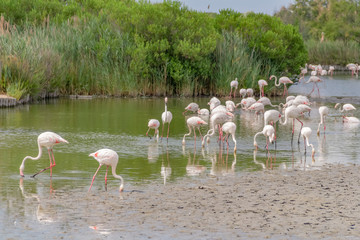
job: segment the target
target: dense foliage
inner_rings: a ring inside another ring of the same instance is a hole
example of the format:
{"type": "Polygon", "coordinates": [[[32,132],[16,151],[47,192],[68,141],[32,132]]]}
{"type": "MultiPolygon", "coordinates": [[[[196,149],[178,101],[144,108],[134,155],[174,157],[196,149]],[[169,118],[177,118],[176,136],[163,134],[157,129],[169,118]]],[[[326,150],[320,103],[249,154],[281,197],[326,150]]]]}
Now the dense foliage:
{"type": "Polygon", "coordinates": [[[0,46],[1,74],[0,91],[6,92],[18,98],[28,93],[35,95],[58,91],[62,94],[150,95],[180,95],[227,94],[230,81],[237,77],[242,87],[256,87],[256,83],[259,78],[266,78],[270,75],[283,72],[296,73],[305,62],[307,57],[302,37],[293,26],[284,24],[276,17],[260,14],[242,14],[226,10],[217,15],[193,11],[175,1],[167,1],[157,4],[151,4],[147,1],[121,0],[70,0],[66,1],[52,0],[2,0],[0,6],[0,46]]]}

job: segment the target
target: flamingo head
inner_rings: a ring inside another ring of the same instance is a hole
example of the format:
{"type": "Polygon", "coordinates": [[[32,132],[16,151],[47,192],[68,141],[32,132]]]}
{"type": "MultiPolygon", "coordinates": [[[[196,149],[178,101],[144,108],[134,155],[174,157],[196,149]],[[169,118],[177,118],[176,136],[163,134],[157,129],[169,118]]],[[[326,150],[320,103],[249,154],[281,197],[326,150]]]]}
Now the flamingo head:
{"type": "Polygon", "coordinates": [[[201,120],[197,121],[197,124],[200,125],[207,125],[207,123],[205,121],[201,120]]]}
{"type": "Polygon", "coordinates": [[[165,103],[169,102],[168,101],[168,98],[166,96],[165,98],[165,103]]]}
{"type": "Polygon", "coordinates": [[[20,176],[23,177],[24,177],[24,172],[23,174],[24,166],[23,164],[22,164],[19,169],[20,171],[20,176]]]}

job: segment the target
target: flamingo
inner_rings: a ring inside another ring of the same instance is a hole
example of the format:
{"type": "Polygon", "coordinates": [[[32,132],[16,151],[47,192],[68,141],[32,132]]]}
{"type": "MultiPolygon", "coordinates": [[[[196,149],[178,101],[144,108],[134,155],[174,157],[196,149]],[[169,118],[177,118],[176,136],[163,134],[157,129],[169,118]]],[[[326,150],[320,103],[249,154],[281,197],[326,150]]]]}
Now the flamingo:
{"type": "Polygon", "coordinates": [[[232,113],[228,112],[218,112],[214,114],[213,114],[210,119],[210,124],[211,128],[204,137],[202,141],[202,147],[204,147],[206,138],[207,138],[209,142],[209,137],[213,136],[215,133],[215,127],[218,126],[220,136],[221,138],[221,127],[217,125],[225,124],[224,123],[232,119],[234,115],[232,113]]]}
{"type": "Polygon", "coordinates": [[[305,83],[309,83],[312,82],[313,84],[313,88],[311,92],[309,93],[309,97],[314,90],[315,86],[317,87],[319,96],[320,98],[319,86],[318,88],[317,82],[322,82],[322,81],[319,77],[315,76],[311,76],[307,82],[305,83]]]}
{"type": "Polygon", "coordinates": [[[204,120],[199,117],[193,116],[195,117],[189,117],[191,118],[187,119],[187,124],[189,131],[189,133],[185,134],[182,141],[182,144],[185,145],[185,137],[191,135],[192,130],[193,128],[194,134],[195,144],[196,142],[196,136],[195,127],[199,129],[198,130],[201,136],[200,127],[200,126],[204,125],[208,125],[207,124],[204,120]]]}
{"type": "Polygon", "coordinates": [[[242,109],[247,110],[248,108],[249,107],[257,101],[252,97],[247,97],[249,98],[242,99],[240,103],[236,104],[236,106],[237,108],[240,104],[242,108],[242,109]]]}
{"type": "Polygon", "coordinates": [[[270,105],[272,107],[278,107],[278,105],[273,105],[270,100],[270,99],[266,97],[262,97],[256,102],[261,103],[265,106],[268,105],[270,105]]]}
{"type": "MultiPolygon", "coordinates": [[[[285,111],[285,120],[283,123],[280,118],[280,124],[285,125],[286,125],[289,119],[292,118],[293,120],[292,133],[292,137],[291,142],[292,144],[294,132],[295,119],[301,123],[301,127],[300,131],[301,131],[303,124],[298,118],[302,115],[301,109],[296,106],[292,105],[292,106],[286,108],[285,111]]],[[[299,137],[300,139],[300,135],[299,133],[299,137]]],[[[299,143],[299,138],[298,141],[299,143]]]]}
{"type": "Polygon", "coordinates": [[[320,123],[318,125],[317,134],[319,137],[320,133],[320,127],[323,123],[324,125],[324,132],[325,134],[326,126],[325,121],[325,117],[328,116],[329,112],[329,108],[326,106],[321,106],[320,108],[319,106],[320,119],[320,123]]]}
{"type": "Polygon", "coordinates": [[[276,122],[280,120],[282,116],[279,111],[272,109],[271,110],[267,110],[264,114],[264,125],[268,125],[269,124],[273,125],[277,123],[276,122]]]}
{"type": "MultiPolygon", "coordinates": [[[[301,68],[301,72],[303,79],[306,73],[307,75],[308,70],[307,69],[307,64],[305,64],[305,68],[301,68]]],[[[300,83],[300,80],[299,81],[300,83]]]]}
{"type": "Polygon", "coordinates": [[[55,133],[51,132],[44,132],[39,135],[37,139],[38,147],[39,152],[37,157],[26,156],[23,160],[22,163],[19,168],[21,177],[24,177],[24,173],[23,175],[25,161],[28,159],[35,160],[39,160],[42,155],[42,147],[46,147],[48,151],[50,162],[50,166],[41,170],[33,175],[32,177],[34,177],[40,173],[48,169],[50,169],[50,177],[52,177],[52,168],[56,165],[54,156],[53,151],[53,147],[55,144],[62,143],[68,143],[68,141],[62,138],[62,137],[55,133]]]}
{"type": "Polygon", "coordinates": [[[197,112],[199,108],[199,105],[196,103],[193,102],[189,104],[187,105],[189,106],[185,107],[185,112],[184,110],[183,115],[188,111],[197,112]]]}
{"type": "MultiPolygon", "coordinates": [[[[156,138],[157,142],[159,138],[159,133],[158,129],[160,125],[160,122],[156,119],[150,119],[148,123],[148,131],[146,132],[146,136],[148,136],[148,134],[150,130],[150,129],[154,129],[155,130],[154,133],[154,139],[156,134],[156,138]]],[[[152,138],[149,135],[150,139],[152,138]]]]}
{"type": "Polygon", "coordinates": [[[247,91],[247,95],[248,97],[252,97],[254,95],[253,90],[252,88],[249,88],[245,91],[247,91]]]}
{"type": "Polygon", "coordinates": [[[277,78],[275,75],[271,75],[269,79],[270,80],[272,80],[272,78],[275,78],[275,86],[279,87],[281,83],[282,84],[284,85],[284,89],[283,96],[285,96],[285,92],[287,97],[288,93],[287,89],[286,84],[293,84],[293,81],[292,81],[287,77],[286,76],[280,77],[278,83],[277,82],[278,79],[277,78]]]}
{"type": "Polygon", "coordinates": [[[349,117],[343,116],[343,123],[360,123],[360,120],[358,118],[354,117],[349,117]]]}
{"type": "Polygon", "coordinates": [[[246,98],[245,97],[247,93],[247,90],[243,88],[242,89],[241,88],[239,92],[242,98],[246,98]]]}
{"type": "Polygon", "coordinates": [[[235,134],[236,130],[236,124],[233,122],[227,122],[223,124],[222,129],[222,130],[225,134],[224,139],[226,138],[227,146],[229,146],[228,139],[229,134],[231,134],[233,142],[234,142],[234,151],[235,153],[237,149],[236,144],[235,134]]]}
{"type": "Polygon", "coordinates": [[[199,109],[198,111],[198,115],[201,116],[209,116],[209,114],[210,114],[208,109],[204,108],[203,109],[199,109]]]}
{"type": "Polygon", "coordinates": [[[114,151],[110,149],[101,149],[97,151],[88,155],[91,157],[93,157],[99,162],[99,166],[96,171],[92,179],[91,186],[90,184],[89,193],[90,191],[96,176],[99,170],[102,165],[106,165],[107,166],[106,170],[105,179],[105,188],[107,191],[107,175],[109,166],[111,166],[112,171],[112,175],[116,178],[120,179],[120,186],[119,191],[122,192],[124,187],[124,183],[123,178],[119,175],[116,174],[116,169],[118,162],[118,158],[119,160],[118,154],[114,151]]]}
{"type": "Polygon", "coordinates": [[[258,83],[260,90],[260,96],[263,97],[264,95],[264,86],[267,86],[268,84],[265,80],[261,79],[258,81],[258,83]]]}
{"type": "Polygon", "coordinates": [[[234,112],[236,107],[235,103],[233,101],[229,100],[225,102],[226,108],[226,110],[230,112],[234,112]]]}
{"type": "Polygon", "coordinates": [[[251,110],[255,111],[256,115],[260,114],[258,113],[260,112],[264,113],[264,104],[260,102],[256,102],[252,104],[248,109],[249,110],[251,110]]]}
{"type": "Polygon", "coordinates": [[[169,98],[165,97],[165,110],[162,114],[161,119],[162,117],[162,122],[163,126],[162,127],[162,132],[161,139],[162,141],[164,128],[165,123],[168,123],[167,140],[168,143],[169,131],[170,124],[171,122],[173,117],[171,112],[169,111],[167,111],[167,105],[168,99],[169,98]]]}
{"type": "Polygon", "coordinates": [[[235,97],[236,91],[238,87],[238,80],[236,77],[235,80],[231,81],[230,86],[231,87],[230,96],[231,97],[233,87],[234,89],[235,87],[234,94],[234,99],[235,97]]]}
{"type": "MultiPolygon", "coordinates": [[[[345,104],[341,107],[339,109],[340,112],[344,112],[344,111],[348,112],[349,111],[356,110],[356,109],[352,104],[346,103],[348,104],[345,104]]],[[[341,103],[337,103],[334,107],[336,109],[340,104],[341,103]]]]}
{"type": "Polygon", "coordinates": [[[311,147],[312,149],[312,160],[315,161],[314,157],[315,153],[315,149],[313,145],[314,144],[309,144],[309,138],[312,132],[311,128],[307,127],[303,127],[301,131],[301,135],[304,137],[304,141],[305,153],[306,155],[306,146],[311,147]]]}
{"type": "Polygon", "coordinates": [[[254,137],[254,146],[256,150],[258,147],[258,145],[256,141],[256,137],[261,134],[263,134],[266,138],[266,143],[267,141],[266,148],[268,151],[268,145],[269,141],[271,143],[274,141],[275,137],[275,130],[273,126],[269,125],[265,125],[262,131],[255,134],[254,137]]]}
{"type": "Polygon", "coordinates": [[[334,66],[329,66],[328,74],[329,72],[332,77],[333,75],[333,73],[335,69],[334,66]]]}
{"type": "Polygon", "coordinates": [[[352,71],[352,77],[355,73],[357,76],[357,72],[358,64],[357,64],[350,63],[346,65],[347,68],[352,71]]]}

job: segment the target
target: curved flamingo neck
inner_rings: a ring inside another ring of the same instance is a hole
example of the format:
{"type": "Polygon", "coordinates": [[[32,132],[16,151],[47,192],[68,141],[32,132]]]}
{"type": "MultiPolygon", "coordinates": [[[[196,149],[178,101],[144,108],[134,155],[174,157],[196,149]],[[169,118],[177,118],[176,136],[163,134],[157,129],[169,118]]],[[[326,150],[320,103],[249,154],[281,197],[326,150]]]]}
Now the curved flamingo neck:
{"type": "Polygon", "coordinates": [[[112,175],[116,178],[120,179],[120,186],[119,191],[121,192],[123,190],[124,186],[124,182],[123,178],[119,175],[116,174],[116,166],[112,166],[112,175]]]}
{"type": "Polygon", "coordinates": [[[276,87],[280,86],[280,82],[276,82],[278,81],[278,78],[274,75],[273,74],[270,78],[270,80],[273,78],[275,78],[275,86],[278,86],[276,87]]]}
{"type": "Polygon", "coordinates": [[[262,134],[262,132],[259,132],[255,134],[254,139],[254,146],[256,147],[257,146],[256,137],[260,134],[262,134]]]}
{"type": "MultiPolygon", "coordinates": [[[[36,157],[27,156],[24,158],[20,167],[20,168],[21,173],[24,169],[24,166],[25,162],[27,159],[36,160],[40,159],[40,158],[42,155],[42,148],[39,141],[38,142],[38,156],[36,157]]],[[[21,175],[23,175],[22,173],[21,175]]]]}

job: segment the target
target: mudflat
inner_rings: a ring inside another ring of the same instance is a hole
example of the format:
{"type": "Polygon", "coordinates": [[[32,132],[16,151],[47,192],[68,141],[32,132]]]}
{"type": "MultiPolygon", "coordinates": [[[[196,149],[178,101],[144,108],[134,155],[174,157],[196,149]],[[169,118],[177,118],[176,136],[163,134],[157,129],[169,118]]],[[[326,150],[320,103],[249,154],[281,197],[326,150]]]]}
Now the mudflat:
{"type": "Polygon", "coordinates": [[[360,239],[360,167],[356,165],[328,165],[316,170],[267,170],[256,172],[248,172],[218,177],[211,176],[192,178],[187,177],[175,183],[159,184],[125,185],[125,192],[120,194],[112,187],[105,193],[98,189],[94,189],[82,199],[78,199],[79,204],[73,204],[80,195],[74,195],[72,199],[53,197],[52,204],[57,202],[62,204],[67,211],[58,211],[58,217],[65,221],[76,212],[76,219],[80,218],[82,223],[86,222],[95,231],[101,231],[101,226],[106,226],[108,233],[117,236],[145,239],[151,238],[160,239],[228,239],[232,238],[255,239],[360,239]]]}

